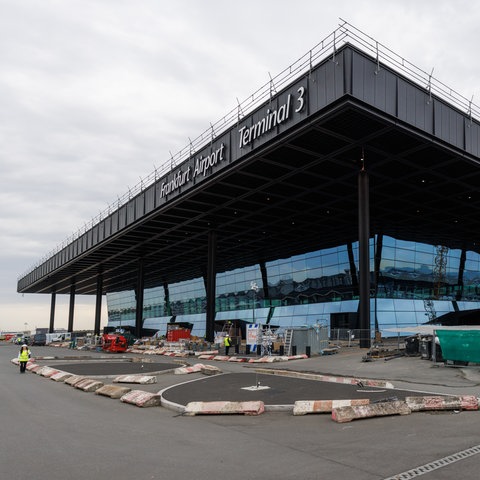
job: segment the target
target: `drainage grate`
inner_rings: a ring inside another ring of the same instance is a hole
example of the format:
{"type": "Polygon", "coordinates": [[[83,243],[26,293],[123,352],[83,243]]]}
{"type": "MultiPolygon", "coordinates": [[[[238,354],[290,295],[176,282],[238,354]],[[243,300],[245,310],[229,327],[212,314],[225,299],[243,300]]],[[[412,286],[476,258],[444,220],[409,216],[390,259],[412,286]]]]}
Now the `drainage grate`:
{"type": "Polygon", "coordinates": [[[409,480],[424,474],[426,474],[438,469],[480,453],[480,445],[461,451],[430,463],[410,470],[387,478],[386,480],[409,480]]]}

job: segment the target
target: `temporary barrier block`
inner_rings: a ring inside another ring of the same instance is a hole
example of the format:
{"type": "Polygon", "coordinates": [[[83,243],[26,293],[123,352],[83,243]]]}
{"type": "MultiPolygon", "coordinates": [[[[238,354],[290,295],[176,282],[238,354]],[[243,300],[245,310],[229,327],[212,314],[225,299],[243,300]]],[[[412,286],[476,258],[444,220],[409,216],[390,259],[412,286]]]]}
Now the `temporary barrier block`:
{"type": "Polygon", "coordinates": [[[478,398],[472,395],[466,396],[418,396],[406,397],[405,401],[411,409],[413,411],[423,411],[446,410],[478,410],[478,398]]]}
{"type": "Polygon", "coordinates": [[[331,413],[334,408],[338,408],[346,406],[355,406],[368,405],[371,401],[368,399],[346,399],[344,400],[328,400],[306,401],[296,401],[294,405],[293,411],[293,415],[303,415],[313,413],[331,413]]]}
{"type": "Polygon", "coordinates": [[[198,358],[202,360],[214,360],[214,359],[216,355],[214,354],[203,354],[198,356],[198,358]]]}
{"type": "Polygon", "coordinates": [[[218,401],[216,402],[189,402],[185,409],[184,414],[192,416],[196,415],[209,414],[225,415],[232,414],[259,415],[264,412],[264,403],[261,401],[252,401],[240,402],[218,401]]]}
{"type": "Polygon", "coordinates": [[[349,422],[356,419],[368,418],[381,416],[398,415],[406,415],[412,413],[406,402],[402,401],[394,401],[390,402],[383,402],[360,406],[346,406],[332,409],[332,419],[339,423],[349,422]]]}
{"type": "Polygon", "coordinates": [[[37,374],[47,378],[51,378],[54,374],[58,373],[59,371],[50,367],[46,366],[45,365],[42,369],[37,372],[37,374]]]}
{"type": "Polygon", "coordinates": [[[201,370],[204,366],[203,364],[199,363],[189,367],[181,367],[174,370],[174,374],[185,374],[201,372],[201,370]]]}
{"type": "Polygon", "coordinates": [[[73,375],[67,372],[58,371],[58,372],[51,376],[50,379],[55,381],[58,382],[64,382],[73,375]]]}
{"type": "Polygon", "coordinates": [[[66,379],[64,383],[71,386],[75,386],[76,384],[77,383],[85,379],[87,377],[76,375],[72,375],[72,376],[67,379],[66,379]]]}
{"type": "Polygon", "coordinates": [[[222,373],[222,372],[218,367],[209,365],[204,365],[201,370],[201,373],[207,375],[214,375],[222,373]]]}
{"type": "Polygon", "coordinates": [[[40,365],[34,364],[29,364],[27,363],[26,369],[29,371],[33,373],[37,373],[42,367],[40,365]]]}
{"type": "Polygon", "coordinates": [[[120,398],[127,393],[131,391],[131,389],[127,387],[118,386],[114,385],[104,385],[95,391],[95,394],[100,395],[107,396],[113,399],[118,399],[120,398]]]}
{"type": "Polygon", "coordinates": [[[125,403],[133,404],[139,407],[146,407],[159,406],[161,403],[161,399],[160,395],[148,392],[137,390],[132,390],[121,397],[120,400],[125,403]]]}
{"type": "Polygon", "coordinates": [[[136,375],[120,375],[122,376],[118,376],[112,381],[115,383],[124,383],[145,384],[152,384],[157,383],[157,379],[156,376],[136,375]]]}
{"type": "Polygon", "coordinates": [[[86,378],[74,384],[74,387],[83,391],[88,392],[94,392],[104,385],[102,382],[95,380],[86,378]]]}

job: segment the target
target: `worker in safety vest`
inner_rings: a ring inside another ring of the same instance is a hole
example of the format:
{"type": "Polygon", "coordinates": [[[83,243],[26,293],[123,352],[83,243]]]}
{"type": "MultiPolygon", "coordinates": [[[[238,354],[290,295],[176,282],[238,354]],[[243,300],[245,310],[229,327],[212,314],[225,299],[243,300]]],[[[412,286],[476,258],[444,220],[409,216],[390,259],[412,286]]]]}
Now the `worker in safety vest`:
{"type": "Polygon", "coordinates": [[[23,344],[19,352],[18,356],[20,367],[20,373],[25,373],[27,363],[31,356],[31,352],[27,345],[23,344]]]}
{"type": "Polygon", "coordinates": [[[230,334],[227,334],[224,339],[225,353],[225,354],[227,357],[229,353],[229,349],[232,344],[232,341],[229,335],[230,334]]]}

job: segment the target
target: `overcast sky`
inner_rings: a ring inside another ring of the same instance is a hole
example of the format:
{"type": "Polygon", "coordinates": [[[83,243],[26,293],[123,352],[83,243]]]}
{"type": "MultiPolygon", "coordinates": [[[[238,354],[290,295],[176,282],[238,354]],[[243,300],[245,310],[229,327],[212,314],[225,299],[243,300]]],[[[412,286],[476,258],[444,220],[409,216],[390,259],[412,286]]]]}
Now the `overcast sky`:
{"type": "MultiPolygon", "coordinates": [[[[243,0],[239,2],[227,0],[0,0],[0,330],[23,330],[49,326],[50,295],[16,294],[18,277],[144,178],[213,124],[274,76],[318,44],[345,20],[428,73],[466,97],[480,105],[480,64],[478,60],[480,1],[446,0],[243,0]]],[[[94,327],[94,298],[76,296],[75,329],[94,327]]],[[[55,327],[68,326],[68,296],[57,296],[55,327]]],[[[101,326],[107,322],[105,307],[101,326]]]]}

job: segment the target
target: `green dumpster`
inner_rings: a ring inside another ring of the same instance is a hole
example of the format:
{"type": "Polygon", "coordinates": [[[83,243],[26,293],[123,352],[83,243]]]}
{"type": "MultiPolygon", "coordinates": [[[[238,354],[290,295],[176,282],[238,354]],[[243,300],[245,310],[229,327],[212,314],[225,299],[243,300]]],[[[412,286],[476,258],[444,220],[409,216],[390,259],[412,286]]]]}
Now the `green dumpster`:
{"type": "Polygon", "coordinates": [[[480,330],[442,330],[440,329],[435,331],[440,343],[442,352],[443,360],[457,361],[475,363],[480,363],[480,330]]]}

